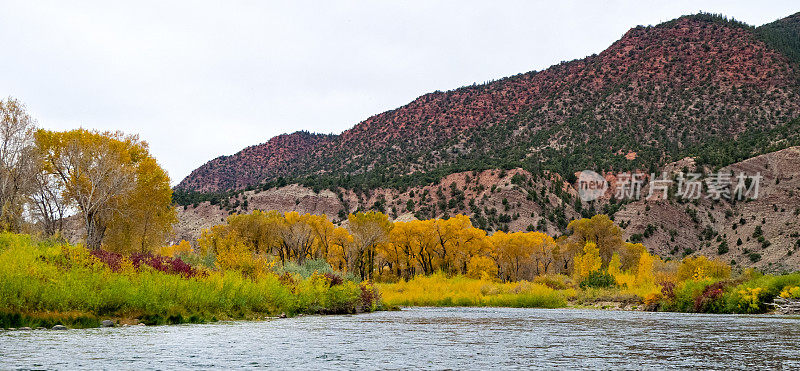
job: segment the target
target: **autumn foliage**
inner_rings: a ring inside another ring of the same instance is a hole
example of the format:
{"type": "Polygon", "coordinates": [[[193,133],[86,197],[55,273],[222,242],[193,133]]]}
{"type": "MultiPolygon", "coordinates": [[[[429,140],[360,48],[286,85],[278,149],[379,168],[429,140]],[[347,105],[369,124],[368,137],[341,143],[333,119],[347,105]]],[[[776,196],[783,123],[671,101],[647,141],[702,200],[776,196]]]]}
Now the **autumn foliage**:
{"type": "MultiPolygon", "coordinates": [[[[385,214],[373,212],[351,214],[342,226],[336,226],[323,215],[299,214],[295,212],[256,211],[249,214],[234,214],[228,218],[227,223],[204,230],[195,244],[199,254],[215,254],[218,265],[251,271],[272,261],[283,265],[288,262],[301,263],[309,259],[323,260],[335,269],[361,278],[390,282],[439,273],[449,276],[460,276],[505,282],[532,281],[543,276],[564,275],[579,283],[597,274],[607,275],[616,285],[643,292],[658,291],[657,283],[663,281],[675,282],[686,279],[684,271],[697,271],[717,277],[724,276],[726,264],[704,258],[688,258],[684,264],[668,263],[649,253],[643,245],[624,242],[621,230],[605,215],[572,221],[568,227],[568,234],[557,239],[540,232],[496,232],[490,235],[472,225],[468,217],[460,215],[447,219],[416,220],[391,222],[385,214]],[[254,265],[245,269],[244,263],[254,265]]],[[[190,244],[183,242],[183,250],[190,244]]]]}

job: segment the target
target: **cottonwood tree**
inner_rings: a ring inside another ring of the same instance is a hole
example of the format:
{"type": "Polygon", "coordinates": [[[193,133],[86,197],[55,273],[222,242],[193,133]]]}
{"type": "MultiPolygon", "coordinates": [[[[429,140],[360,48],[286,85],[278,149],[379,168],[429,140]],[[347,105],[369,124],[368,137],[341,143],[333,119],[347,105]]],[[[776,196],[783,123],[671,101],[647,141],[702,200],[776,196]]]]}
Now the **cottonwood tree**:
{"type": "Polygon", "coordinates": [[[30,213],[35,222],[40,225],[45,235],[50,236],[55,235],[63,230],[63,219],[68,205],[64,200],[58,180],[55,175],[42,171],[37,171],[34,178],[35,184],[35,190],[30,196],[30,213]]]}
{"type": "Polygon", "coordinates": [[[332,248],[333,240],[336,227],[325,215],[312,215],[310,218],[310,224],[316,238],[317,244],[317,248],[315,249],[313,254],[314,258],[322,258],[328,261],[330,252],[332,248]]]}
{"type": "Polygon", "coordinates": [[[574,269],[573,276],[579,281],[581,281],[589,276],[590,274],[601,270],[602,262],[599,250],[596,243],[592,242],[587,242],[584,246],[582,255],[576,255],[574,258],[574,269]]]}
{"type": "Polygon", "coordinates": [[[117,250],[131,250],[134,243],[142,249],[153,243],[170,228],[175,219],[175,211],[171,206],[171,191],[168,177],[149,154],[147,144],[134,136],[126,136],[119,132],[98,132],[78,129],[73,131],[59,132],[40,130],[35,133],[37,148],[42,155],[45,171],[58,177],[64,198],[75,205],[81,213],[85,227],[86,245],[92,249],[100,249],[109,226],[115,227],[114,236],[130,233],[136,236],[110,247],[117,250]]]}
{"type": "Polygon", "coordinates": [[[293,260],[299,263],[303,263],[310,254],[315,240],[315,234],[310,223],[311,215],[307,214],[301,215],[296,212],[288,212],[284,214],[283,222],[278,226],[279,246],[280,246],[279,255],[283,264],[287,260],[293,260]]]}
{"type": "Polygon", "coordinates": [[[353,247],[354,241],[352,236],[344,227],[336,227],[333,231],[330,240],[329,261],[331,265],[341,271],[345,271],[351,266],[351,262],[356,259],[354,255],[355,250],[353,247]]]}
{"type": "Polygon", "coordinates": [[[371,211],[365,213],[361,212],[354,214],[350,214],[348,217],[349,228],[354,240],[353,246],[356,250],[356,261],[358,270],[362,279],[372,279],[375,265],[375,259],[377,247],[382,244],[388,242],[388,237],[393,225],[385,214],[378,212],[371,211]]]}
{"type": "Polygon", "coordinates": [[[531,257],[532,251],[528,247],[525,240],[526,234],[522,232],[508,233],[501,231],[497,231],[489,238],[497,255],[497,260],[501,277],[505,280],[510,281],[520,280],[524,278],[525,268],[531,264],[531,257]]]}
{"type": "Polygon", "coordinates": [[[26,111],[25,106],[16,99],[10,97],[4,100],[0,100],[0,208],[0,229],[19,232],[23,225],[23,210],[28,198],[35,189],[35,176],[38,171],[34,153],[34,138],[35,122],[26,111]]]}
{"type": "Polygon", "coordinates": [[[483,248],[482,240],[486,236],[485,232],[473,227],[469,217],[462,215],[458,215],[448,219],[436,219],[432,224],[434,238],[437,242],[436,252],[439,256],[439,261],[440,269],[447,273],[458,273],[465,274],[468,262],[472,256],[480,252],[483,248]]]}
{"type": "Polygon", "coordinates": [[[586,243],[590,242],[595,243],[597,247],[604,266],[606,266],[611,259],[614,252],[620,249],[624,245],[623,233],[621,229],[613,223],[607,215],[596,215],[589,219],[580,219],[571,221],[567,227],[571,235],[569,238],[570,242],[582,248],[586,243]]]}
{"type": "Polygon", "coordinates": [[[277,239],[278,235],[277,231],[279,227],[283,222],[283,215],[276,211],[263,212],[259,210],[255,210],[249,214],[235,214],[228,217],[227,221],[230,228],[238,233],[256,254],[267,253],[271,253],[274,246],[278,245],[277,239]]]}
{"type": "Polygon", "coordinates": [[[168,175],[157,163],[152,157],[144,156],[136,165],[134,174],[136,179],[134,187],[127,197],[123,197],[121,207],[108,224],[108,231],[106,237],[107,245],[116,247],[117,251],[131,252],[135,251],[147,252],[160,247],[171,236],[173,224],[177,222],[177,214],[172,202],[172,192],[168,175]]]}
{"type": "Polygon", "coordinates": [[[415,253],[417,249],[414,237],[414,229],[417,221],[412,221],[408,222],[395,222],[389,236],[390,242],[385,249],[385,254],[390,269],[394,271],[397,276],[407,280],[411,279],[416,273],[415,266],[415,253]]]}
{"type": "Polygon", "coordinates": [[[386,266],[398,275],[407,279],[411,277],[418,268],[423,274],[431,274],[438,270],[451,274],[466,274],[468,263],[473,256],[489,253],[489,246],[486,241],[486,233],[480,229],[474,228],[467,216],[459,215],[448,219],[420,220],[405,222],[396,222],[389,236],[389,243],[384,245],[380,251],[383,262],[382,266],[386,266]]]}

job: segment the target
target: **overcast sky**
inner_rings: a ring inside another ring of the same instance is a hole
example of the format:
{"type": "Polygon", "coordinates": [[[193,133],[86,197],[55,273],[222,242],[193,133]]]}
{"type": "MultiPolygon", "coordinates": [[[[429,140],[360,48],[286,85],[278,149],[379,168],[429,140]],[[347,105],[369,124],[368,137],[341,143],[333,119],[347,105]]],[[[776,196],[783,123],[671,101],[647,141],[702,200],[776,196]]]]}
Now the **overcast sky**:
{"type": "Polygon", "coordinates": [[[800,11],[796,1],[659,1],[649,5],[644,1],[487,1],[483,2],[449,1],[379,2],[323,1],[127,1],[16,1],[0,0],[0,96],[13,96],[25,102],[41,127],[62,130],[80,127],[138,133],[176,183],[201,164],[220,155],[231,154],[282,133],[300,130],[337,134],[372,115],[403,105],[426,92],[451,89],[533,70],[602,51],[632,27],[657,23],[700,10],[724,14],[757,26],[800,11]]]}

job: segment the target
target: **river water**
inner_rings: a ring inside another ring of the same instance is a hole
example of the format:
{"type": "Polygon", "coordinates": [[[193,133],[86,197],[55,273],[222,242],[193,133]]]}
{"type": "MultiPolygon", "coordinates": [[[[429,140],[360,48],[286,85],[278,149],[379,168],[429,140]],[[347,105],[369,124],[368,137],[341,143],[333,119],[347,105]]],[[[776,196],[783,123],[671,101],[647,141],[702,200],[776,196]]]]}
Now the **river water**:
{"type": "Polygon", "coordinates": [[[679,368],[730,369],[771,368],[800,369],[800,319],[774,316],[735,316],[564,309],[461,308],[409,308],[401,311],[342,316],[311,316],[250,322],[223,322],[214,324],[115,328],[56,331],[0,331],[0,369],[29,368],[153,369],[220,368],[230,369],[264,367],[297,369],[395,369],[418,368],[443,369],[531,368],[575,368],[656,369],[679,368]]]}

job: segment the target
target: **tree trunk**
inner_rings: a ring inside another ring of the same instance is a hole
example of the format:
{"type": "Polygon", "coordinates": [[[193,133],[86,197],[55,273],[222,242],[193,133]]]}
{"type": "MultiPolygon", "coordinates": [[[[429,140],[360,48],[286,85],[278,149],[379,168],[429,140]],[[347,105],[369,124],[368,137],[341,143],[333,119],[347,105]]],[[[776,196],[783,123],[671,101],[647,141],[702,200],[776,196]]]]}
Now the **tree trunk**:
{"type": "Polygon", "coordinates": [[[86,219],[87,230],[86,243],[87,247],[91,250],[99,250],[101,247],[103,237],[106,230],[106,226],[102,223],[93,215],[88,215],[86,219]]]}
{"type": "Polygon", "coordinates": [[[368,276],[370,281],[373,279],[374,267],[375,250],[375,246],[371,246],[368,251],[368,276]]]}

